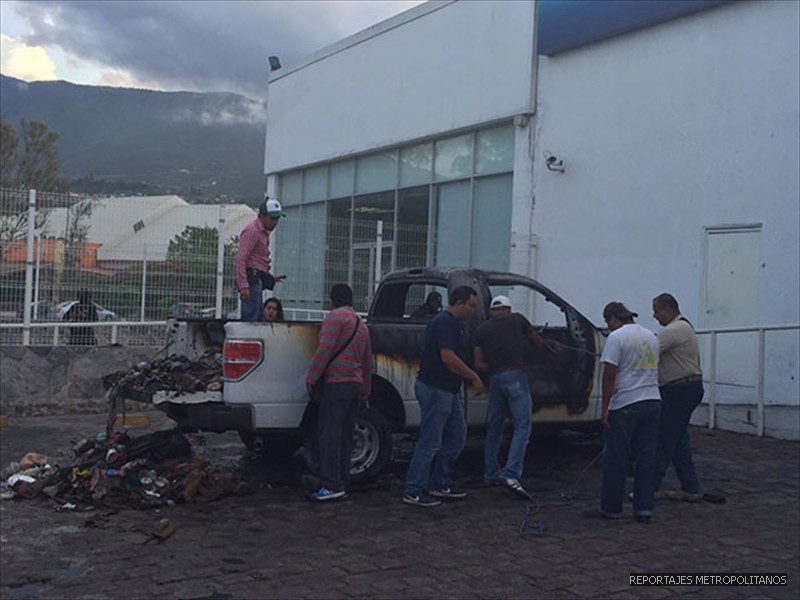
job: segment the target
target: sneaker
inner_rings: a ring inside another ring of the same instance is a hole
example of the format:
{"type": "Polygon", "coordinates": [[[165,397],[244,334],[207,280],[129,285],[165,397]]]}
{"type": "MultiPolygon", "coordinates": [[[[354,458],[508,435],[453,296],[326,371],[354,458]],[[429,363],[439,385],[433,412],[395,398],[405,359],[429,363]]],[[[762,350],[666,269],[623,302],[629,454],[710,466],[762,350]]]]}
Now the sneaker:
{"type": "Polygon", "coordinates": [[[635,515],[635,520],[640,523],[649,523],[653,520],[651,515],[643,514],[638,514],[640,515],[635,515]]]}
{"type": "Polygon", "coordinates": [[[510,490],[520,497],[527,499],[531,498],[530,497],[517,478],[501,478],[500,481],[501,485],[502,485],[510,490]]]}
{"type": "Polygon", "coordinates": [[[409,494],[403,494],[403,502],[412,505],[423,507],[434,507],[442,504],[441,500],[436,499],[426,492],[417,492],[409,494]]]}
{"type": "Polygon", "coordinates": [[[694,503],[702,501],[704,497],[702,493],[689,493],[682,490],[675,490],[673,491],[669,491],[665,493],[667,499],[671,500],[680,501],[692,502],[694,503]]]}
{"type": "Polygon", "coordinates": [[[468,493],[453,486],[437,490],[431,490],[430,495],[438,498],[453,499],[464,499],[468,493]]]}
{"type": "Polygon", "coordinates": [[[337,491],[333,491],[328,489],[322,486],[319,490],[310,494],[311,498],[318,501],[326,501],[338,499],[346,497],[346,492],[342,490],[337,491]]]}

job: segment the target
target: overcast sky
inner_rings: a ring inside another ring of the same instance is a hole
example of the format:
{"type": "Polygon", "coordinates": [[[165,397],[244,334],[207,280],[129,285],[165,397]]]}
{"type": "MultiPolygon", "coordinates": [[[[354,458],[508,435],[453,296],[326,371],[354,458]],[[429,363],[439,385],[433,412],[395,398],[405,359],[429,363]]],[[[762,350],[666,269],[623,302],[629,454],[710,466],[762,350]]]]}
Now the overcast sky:
{"type": "Polygon", "coordinates": [[[268,73],[267,56],[278,55],[285,67],[330,44],[421,3],[417,1],[253,1],[19,1],[1,0],[0,5],[0,26],[2,58],[0,65],[3,74],[28,81],[60,79],[83,84],[139,87],[164,90],[230,91],[244,94],[252,98],[262,98],[268,73]]]}

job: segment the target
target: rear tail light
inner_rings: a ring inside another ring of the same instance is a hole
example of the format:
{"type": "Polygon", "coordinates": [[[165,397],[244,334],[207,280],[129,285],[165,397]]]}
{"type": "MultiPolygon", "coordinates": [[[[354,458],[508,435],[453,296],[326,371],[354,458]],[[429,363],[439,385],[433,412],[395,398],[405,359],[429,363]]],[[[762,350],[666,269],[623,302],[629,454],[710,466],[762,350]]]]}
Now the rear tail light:
{"type": "Polygon", "coordinates": [[[243,379],[263,361],[263,344],[259,341],[248,341],[226,340],[223,355],[223,365],[224,377],[226,381],[235,381],[243,379]]]}

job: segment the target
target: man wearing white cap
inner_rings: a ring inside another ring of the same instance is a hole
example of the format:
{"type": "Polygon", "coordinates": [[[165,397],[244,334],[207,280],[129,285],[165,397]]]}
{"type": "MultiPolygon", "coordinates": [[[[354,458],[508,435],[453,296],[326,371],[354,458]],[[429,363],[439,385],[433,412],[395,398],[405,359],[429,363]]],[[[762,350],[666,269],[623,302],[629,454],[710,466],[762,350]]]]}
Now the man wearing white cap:
{"type": "Polygon", "coordinates": [[[273,290],[275,283],[285,280],[285,275],[273,276],[270,272],[271,261],[269,246],[271,233],[277,226],[280,218],[285,215],[278,200],[266,198],[259,207],[258,216],[241,231],[238,249],[235,258],[235,269],[237,285],[241,299],[241,321],[263,321],[262,302],[262,293],[264,289],[273,290]]]}
{"type": "Polygon", "coordinates": [[[532,416],[532,400],[527,374],[524,369],[523,352],[526,339],[540,349],[544,343],[527,318],[518,313],[513,313],[510,299],[499,294],[493,298],[490,305],[491,318],[477,329],[475,336],[476,346],[474,351],[476,368],[490,374],[489,388],[488,424],[485,443],[485,479],[487,483],[505,486],[520,497],[529,498],[519,479],[522,475],[525,455],[531,432],[532,416]],[[507,410],[511,413],[514,429],[505,467],[500,468],[498,458],[507,410]]]}

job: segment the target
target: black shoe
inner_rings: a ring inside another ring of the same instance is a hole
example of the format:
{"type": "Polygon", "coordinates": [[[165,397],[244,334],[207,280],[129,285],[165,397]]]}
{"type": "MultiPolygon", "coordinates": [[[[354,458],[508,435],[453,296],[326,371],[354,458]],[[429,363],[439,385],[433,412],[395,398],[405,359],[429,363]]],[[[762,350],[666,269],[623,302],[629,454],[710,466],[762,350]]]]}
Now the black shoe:
{"type": "Polygon", "coordinates": [[[415,492],[417,493],[405,494],[403,496],[403,502],[412,505],[423,507],[434,507],[442,504],[441,500],[436,499],[426,492],[415,492]]]}
{"type": "Polygon", "coordinates": [[[652,515],[635,515],[635,520],[640,523],[651,523],[652,519],[652,515]]]}
{"type": "Polygon", "coordinates": [[[437,498],[450,499],[462,499],[467,496],[467,492],[452,486],[437,490],[431,490],[430,495],[437,498]]]}

